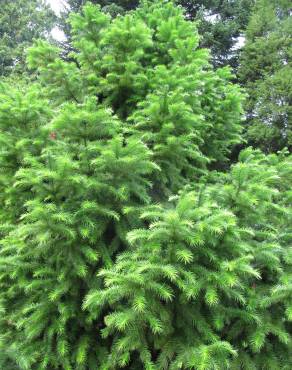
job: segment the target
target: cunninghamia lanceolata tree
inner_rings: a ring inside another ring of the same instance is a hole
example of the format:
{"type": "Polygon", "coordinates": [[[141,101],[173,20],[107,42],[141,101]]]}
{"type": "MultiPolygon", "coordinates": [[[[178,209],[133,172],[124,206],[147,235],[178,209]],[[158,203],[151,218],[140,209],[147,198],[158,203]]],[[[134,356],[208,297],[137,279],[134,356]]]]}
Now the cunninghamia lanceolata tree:
{"type": "Polygon", "coordinates": [[[123,138],[121,132],[121,124],[106,107],[97,107],[95,98],[88,98],[83,104],[67,103],[63,105],[59,112],[46,129],[50,131],[51,141],[38,157],[27,154],[24,160],[24,166],[20,168],[15,176],[14,186],[24,192],[29,191],[32,196],[24,205],[26,211],[22,214],[15,230],[2,241],[2,255],[6,267],[1,279],[7,309],[12,304],[1,322],[4,341],[10,341],[20,354],[20,365],[24,360],[28,369],[34,366],[45,368],[51,366],[56,369],[61,365],[68,370],[74,364],[82,365],[87,347],[95,348],[85,361],[92,370],[97,358],[102,357],[103,346],[93,346],[98,341],[97,322],[92,321],[89,314],[83,313],[81,308],[83,296],[92,285],[97,287],[99,283],[93,277],[99,266],[110,266],[117,251],[122,250],[125,234],[132,225],[131,216],[122,215],[124,206],[140,205],[148,201],[147,189],[150,183],[146,175],[158,167],[151,161],[151,151],[136,137],[123,138]],[[14,275],[16,280],[9,281],[14,275]]]}
{"type": "Polygon", "coordinates": [[[1,147],[0,156],[0,197],[1,201],[0,218],[0,231],[6,227],[11,227],[16,221],[23,211],[23,204],[26,198],[30,197],[29,193],[20,192],[13,186],[15,173],[23,164],[23,159],[25,155],[38,155],[47,139],[41,132],[41,127],[46,121],[50,120],[52,116],[47,99],[41,96],[37,84],[26,87],[23,82],[19,87],[11,87],[6,83],[0,84],[0,143],[1,147]]]}
{"type": "Polygon", "coordinates": [[[140,368],[142,362],[145,369],[289,369],[292,357],[291,316],[291,274],[292,270],[291,247],[291,209],[288,202],[291,195],[287,181],[292,175],[291,157],[285,159],[275,156],[265,157],[260,153],[248,149],[241,153],[240,163],[233,166],[229,174],[216,174],[216,184],[204,184],[173,199],[163,206],[154,206],[140,215],[143,220],[148,220],[150,227],[137,229],[128,233],[128,241],[133,247],[119,256],[114,266],[100,271],[97,275],[104,279],[105,289],[93,289],[86,297],[83,308],[91,310],[93,315],[105,315],[105,326],[102,330],[103,338],[112,338],[111,351],[102,368],[106,369],[123,367],[140,368]]]}
{"type": "Polygon", "coordinates": [[[232,77],[228,69],[213,70],[208,61],[208,51],[198,49],[198,36],[192,23],[185,21],[181,10],[164,1],[148,2],[130,14],[112,19],[95,6],[87,3],[82,13],[71,17],[75,51],[68,62],[61,59],[62,51],[41,40],[29,51],[28,64],[37,74],[37,81],[19,91],[14,88],[1,90],[0,116],[1,134],[1,180],[0,313],[0,367],[6,369],[107,370],[125,367],[131,369],[191,369],[262,368],[263,363],[284,369],[291,359],[291,260],[290,202],[291,160],[285,153],[267,157],[250,149],[242,153],[240,162],[227,173],[215,172],[225,167],[231,147],[240,141],[241,93],[230,81],[232,77]]]}

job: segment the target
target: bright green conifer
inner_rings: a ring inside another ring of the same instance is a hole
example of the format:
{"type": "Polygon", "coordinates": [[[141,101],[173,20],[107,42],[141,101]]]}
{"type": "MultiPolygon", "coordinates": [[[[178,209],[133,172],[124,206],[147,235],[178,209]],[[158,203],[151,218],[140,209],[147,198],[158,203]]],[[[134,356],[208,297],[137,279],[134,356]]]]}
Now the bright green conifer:
{"type": "Polygon", "coordinates": [[[220,172],[228,163],[228,154],[234,144],[240,142],[241,96],[239,89],[229,81],[232,77],[228,69],[213,70],[208,61],[208,51],[198,49],[198,36],[192,23],[185,21],[181,10],[163,1],[148,2],[136,11],[113,20],[94,5],[88,3],[81,14],[71,16],[75,50],[70,61],[61,60],[62,51],[41,40],[29,51],[29,65],[38,75],[37,82],[19,91],[8,87],[1,91],[0,117],[1,133],[1,205],[0,222],[8,225],[1,228],[0,275],[0,365],[6,369],[58,370],[162,369],[224,369],[229,368],[262,369],[264,364],[286,369],[291,357],[291,256],[291,190],[291,159],[284,153],[267,157],[250,149],[241,154],[240,161],[227,173],[220,172]]]}

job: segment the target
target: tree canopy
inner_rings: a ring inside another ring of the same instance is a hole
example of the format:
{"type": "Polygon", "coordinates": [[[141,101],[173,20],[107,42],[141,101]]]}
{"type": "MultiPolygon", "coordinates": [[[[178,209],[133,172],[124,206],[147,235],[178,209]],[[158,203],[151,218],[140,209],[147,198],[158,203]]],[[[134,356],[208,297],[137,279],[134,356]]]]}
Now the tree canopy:
{"type": "Polygon", "coordinates": [[[37,38],[44,37],[49,33],[55,20],[55,17],[52,11],[44,1],[32,0],[16,0],[12,1],[6,0],[1,0],[0,5],[0,76],[6,75],[10,74],[12,70],[21,71],[25,68],[25,51],[28,46],[31,46],[33,39],[37,38]]]}
{"type": "Polygon", "coordinates": [[[292,23],[290,2],[285,0],[275,1],[259,0],[251,17],[246,33],[246,43],[241,56],[241,63],[239,75],[249,95],[246,106],[247,114],[247,137],[250,142],[266,151],[276,151],[286,146],[292,149],[291,116],[292,95],[291,84],[292,69],[291,64],[292,47],[291,41],[292,23]]]}
{"type": "MultiPolygon", "coordinates": [[[[232,65],[233,69],[238,67],[238,50],[236,50],[236,45],[238,41],[238,37],[242,35],[247,24],[254,0],[236,0],[232,1],[226,0],[222,1],[216,0],[178,0],[174,3],[183,7],[186,18],[197,22],[200,36],[201,34],[200,46],[210,48],[213,62],[215,66],[232,65]]],[[[139,4],[139,0],[91,0],[92,3],[100,5],[104,10],[114,16],[136,8],[139,4]]],[[[84,4],[84,0],[67,0],[67,9],[63,15],[63,26],[65,22],[65,31],[70,37],[68,23],[66,26],[66,20],[70,12],[79,12],[84,4]]]]}

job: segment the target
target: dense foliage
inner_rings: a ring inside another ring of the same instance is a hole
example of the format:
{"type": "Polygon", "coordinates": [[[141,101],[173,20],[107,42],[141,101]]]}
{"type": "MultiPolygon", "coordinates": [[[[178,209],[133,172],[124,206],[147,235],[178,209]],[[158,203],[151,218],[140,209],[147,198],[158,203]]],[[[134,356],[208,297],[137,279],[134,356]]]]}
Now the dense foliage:
{"type": "Polygon", "coordinates": [[[34,38],[45,37],[51,29],[55,18],[53,13],[44,1],[34,0],[16,0],[12,1],[6,0],[0,0],[0,76],[7,75],[14,71],[23,72],[25,68],[25,49],[30,46],[34,38]]]}
{"type": "Polygon", "coordinates": [[[292,216],[291,203],[292,159],[287,150],[267,155],[250,147],[240,153],[237,163],[230,164],[230,153],[235,145],[242,143],[241,129],[243,95],[228,67],[213,69],[209,52],[199,48],[199,36],[195,24],[186,20],[182,9],[167,1],[148,1],[134,11],[119,17],[109,15],[98,6],[87,3],[80,13],[70,15],[74,51],[64,60],[62,50],[46,41],[39,40],[28,52],[28,65],[37,77],[32,83],[0,84],[0,369],[11,370],[105,370],[125,368],[134,370],[193,369],[199,370],[252,369],[290,370],[292,361],[292,216]]]}
{"type": "Polygon", "coordinates": [[[200,46],[210,48],[214,66],[230,65],[236,70],[238,66],[238,59],[240,48],[238,45],[239,37],[242,36],[248,22],[252,7],[256,0],[177,0],[176,2],[184,7],[187,18],[198,22],[198,29],[201,36],[200,46]]]}
{"type": "MultiPolygon", "coordinates": [[[[231,1],[227,0],[178,0],[174,3],[183,7],[186,18],[197,22],[199,32],[201,36],[200,46],[210,48],[212,57],[213,64],[217,66],[230,65],[237,69],[238,61],[238,51],[235,47],[238,41],[238,37],[242,34],[247,24],[254,0],[235,0],[231,1]]],[[[125,13],[126,11],[135,9],[141,1],[137,0],[91,0],[92,3],[100,5],[103,10],[114,16],[125,13]]],[[[69,25],[66,22],[69,12],[79,12],[84,4],[85,0],[68,0],[66,8],[63,14],[61,23],[68,37],[68,41],[70,41],[69,25]]]]}
{"type": "Polygon", "coordinates": [[[240,78],[246,87],[249,97],[246,107],[247,113],[247,137],[250,142],[267,151],[276,151],[285,147],[292,148],[291,108],[292,104],[292,83],[291,79],[292,73],[291,63],[292,49],[291,37],[292,31],[291,4],[288,0],[258,0],[247,29],[246,34],[247,41],[242,53],[240,71],[240,78]]]}
{"type": "Polygon", "coordinates": [[[265,157],[260,153],[248,149],[240,154],[240,160],[227,175],[217,174],[215,184],[205,184],[175,198],[163,206],[156,206],[140,215],[141,219],[148,221],[150,227],[131,231],[128,235],[128,240],[132,248],[119,256],[114,266],[100,271],[98,275],[104,279],[105,289],[92,289],[86,298],[84,307],[89,309],[95,317],[106,313],[105,322],[106,326],[102,331],[102,335],[113,340],[110,356],[104,368],[124,366],[134,359],[132,369],[138,369],[142,361],[145,369],[290,369],[291,358],[291,307],[291,212],[288,208],[292,198],[288,183],[292,174],[291,158],[283,161],[275,156],[265,157]],[[277,195],[281,186],[281,196],[277,195]]]}

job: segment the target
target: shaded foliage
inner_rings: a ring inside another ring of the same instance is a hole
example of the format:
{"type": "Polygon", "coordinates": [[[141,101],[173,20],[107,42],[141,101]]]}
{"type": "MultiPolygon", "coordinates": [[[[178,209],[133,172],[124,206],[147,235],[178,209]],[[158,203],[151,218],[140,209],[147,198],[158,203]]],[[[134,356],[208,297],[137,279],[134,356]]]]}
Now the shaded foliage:
{"type": "Polygon", "coordinates": [[[22,1],[16,0],[17,1],[1,0],[0,15],[0,76],[4,76],[16,71],[21,72],[25,71],[25,51],[28,46],[31,46],[33,39],[47,36],[56,20],[52,11],[44,1],[30,0],[22,1]]]}
{"type": "Polygon", "coordinates": [[[241,56],[241,65],[239,71],[239,76],[249,95],[246,103],[247,119],[246,128],[247,132],[246,137],[253,145],[261,148],[265,151],[270,152],[279,150],[286,146],[291,150],[292,146],[291,125],[292,120],[291,115],[292,98],[291,81],[292,72],[291,67],[291,33],[292,29],[291,6],[290,1],[271,1],[262,0],[258,1],[251,18],[246,33],[246,43],[241,56]]]}

